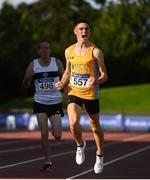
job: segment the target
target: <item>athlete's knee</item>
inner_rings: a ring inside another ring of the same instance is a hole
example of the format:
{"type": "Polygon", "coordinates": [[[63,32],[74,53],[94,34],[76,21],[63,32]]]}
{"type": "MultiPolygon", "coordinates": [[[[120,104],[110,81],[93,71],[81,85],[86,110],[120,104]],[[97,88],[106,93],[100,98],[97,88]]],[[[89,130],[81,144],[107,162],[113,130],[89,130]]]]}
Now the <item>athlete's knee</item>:
{"type": "Polygon", "coordinates": [[[55,140],[60,140],[61,138],[61,136],[57,136],[53,138],[55,138],[55,140]]]}
{"type": "Polygon", "coordinates": [[[48,132],[46,131],[41,131],[41,137],[44,138],[48,137],[48,132]]]}
{"type": "Polygon", "coordinates": [[[80,125],[79,125],[78,121],[72,121],[74,122],[70,122],[70,130],[73,130],[79,128],[80,125]]]}
{"type": "Polygon", "coordinates": [[[53,132],[52,130],[52,135],[55,139],[56,140],[60,140],[62,135],[62,134],[61,130],[60,132],[53,132]]]}
{"type": "Polygon", "coordinates": [[[60,140],[62,135],[61,133],[52,133],[52,134],[55,139],[56,140],[60,140]]]}
{"type": "Polygon", "coordinates": [[[99,133],[100,132],[100,128],[95,125],[96,124],[91,124],[91,129],[93,133],[99,133]]]}

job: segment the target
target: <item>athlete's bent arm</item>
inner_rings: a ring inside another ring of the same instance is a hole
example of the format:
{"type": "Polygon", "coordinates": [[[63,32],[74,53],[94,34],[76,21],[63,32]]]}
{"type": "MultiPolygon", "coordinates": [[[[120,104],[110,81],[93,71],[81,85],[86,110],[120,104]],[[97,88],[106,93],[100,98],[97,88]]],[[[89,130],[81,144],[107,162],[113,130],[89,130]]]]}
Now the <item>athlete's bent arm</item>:
{"type": "Polygon", "coordinates": [[[68,49],[66,49],[65,52],[66,64],[66,68],[63,75],[62,76],[61,80],[56,83],[55,86],[58,90],[62,89],[68,82],[70,75],[70,64],[68,56],[68,49]]]}
{"type": "Polygon", "coordinates": [[[23,81],[23,87],[25,88],[29,88],[31,86],[31,82],[34,74],[33,69],[33,62],[31,62],[27,68],[26,71],[23,81]]]}
{"type": "Polygon", "coordinates": [[[96,62],[98,67],[99,73],[100,74],[98,79],[96,79],[93,77],[90,78],[89,81],[91,85],[98,84],[100,84],[106,81],[107,81],[108,77],[108,76],[105,65],[104,60],[104,56],[102,50],[98,48],[94,48],[93,52],[93,56],[96,62]]]}
{"type": "Polygon", "coordinates": [[[59,71],[61,78],[64,72],[64,68],[62,63],[61,60],[57,59],[56,62],[58,67],[58,71],[59,71]]]}

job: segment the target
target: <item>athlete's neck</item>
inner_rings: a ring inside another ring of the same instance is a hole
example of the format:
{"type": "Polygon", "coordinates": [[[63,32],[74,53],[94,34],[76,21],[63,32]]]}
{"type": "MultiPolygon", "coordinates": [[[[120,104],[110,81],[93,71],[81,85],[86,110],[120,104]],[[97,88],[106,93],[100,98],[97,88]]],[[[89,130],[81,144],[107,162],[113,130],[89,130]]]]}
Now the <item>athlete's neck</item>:
{"type": "Polygon", "coordinates": [[[83,43],[77,42],[75,47],[74,52],[77,56],[85,55],[88,50],[89,46],[90,46],[90,42],[83,43]]]}
{"type": "Polygon", "coordinates": [[[39,58],[39,63],[43,66],[48,66],[50,63],[50,57],[46,58],[39,58]]]}
{"type": "Polygon", "coordinates": [[[82,41],[78,41],[76,44],[77,49],[78,48],[82,48],[80,49],[85,48],[89,47],[90,43],[89,41],[84,42],[82,41]]]}

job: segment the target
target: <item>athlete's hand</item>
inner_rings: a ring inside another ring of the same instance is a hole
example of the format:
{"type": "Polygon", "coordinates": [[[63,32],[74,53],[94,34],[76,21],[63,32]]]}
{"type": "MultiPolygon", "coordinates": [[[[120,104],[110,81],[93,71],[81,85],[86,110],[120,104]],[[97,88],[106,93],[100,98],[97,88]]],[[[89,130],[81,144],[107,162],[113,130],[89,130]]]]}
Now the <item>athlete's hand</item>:
{"type": "Polygon", "coordinates": [[[95,77],[89,77],[88,81],[89,83],[89,85],[95,85],[95,77]]]}
{"type": "Polygon", "coordinates": [[[61,81],[57,81],[59,82],[55,83],[55,85],[54,85],[57,90],[59,90],[63,89],[63,83],[61,81]]]}

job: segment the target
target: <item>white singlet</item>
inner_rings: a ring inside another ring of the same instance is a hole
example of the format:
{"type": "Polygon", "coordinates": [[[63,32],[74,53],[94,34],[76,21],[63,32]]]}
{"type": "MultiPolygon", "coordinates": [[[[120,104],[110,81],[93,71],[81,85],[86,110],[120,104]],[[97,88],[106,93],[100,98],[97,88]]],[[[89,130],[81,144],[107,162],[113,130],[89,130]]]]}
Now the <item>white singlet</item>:
{"type": "Polygon", "coordinates": [[[40,65],[39,63],[39,59],[37,59],[33,60],[34,64],[34,69],[33,67],[34,73],[34,87],[35,85],[34,100],[35,102],[47,105],[56,104],[60,103],[61,101],[61,95],[60,91],[57,90],[54,86],[55,83],[59,81],[59,74],[57,65],[56,60],[56,58],[52,57],[51,58],[50,64],[46,67],[40,65]]]}

